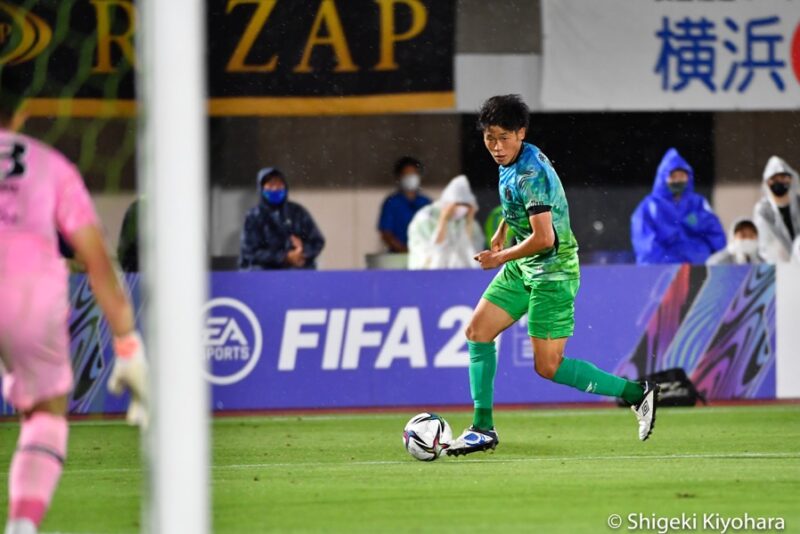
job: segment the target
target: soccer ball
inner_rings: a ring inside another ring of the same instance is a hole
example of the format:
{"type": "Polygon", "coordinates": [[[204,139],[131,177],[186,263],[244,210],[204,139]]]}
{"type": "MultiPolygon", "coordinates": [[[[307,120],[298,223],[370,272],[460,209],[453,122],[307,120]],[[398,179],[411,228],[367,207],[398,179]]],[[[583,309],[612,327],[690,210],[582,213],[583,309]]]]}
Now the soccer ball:
{"type": "Polygon", "coordinates": [[[403,434],[403,440],[406,450],[415,458],[422,461],[432,461],[437,459],[442,452],[452,440],[452,431],[448,423],[440,416],[430,413],[420,413],[411,418],[405,426],[403,434]]]}

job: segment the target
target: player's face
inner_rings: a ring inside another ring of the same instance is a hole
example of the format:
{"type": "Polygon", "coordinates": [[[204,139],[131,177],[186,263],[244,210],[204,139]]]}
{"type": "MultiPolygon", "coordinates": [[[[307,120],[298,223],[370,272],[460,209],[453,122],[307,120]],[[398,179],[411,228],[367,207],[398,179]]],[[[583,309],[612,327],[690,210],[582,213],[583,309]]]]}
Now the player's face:
{"type": "Polygon", "coordinates": [[[525,136],[526,128],[515,131],[506,130],[498,126],[490,126],[484,130],[483,134],[485,146],[496,162],[500,165],[506,165],[513,161],[521,148],[525,136]]]}

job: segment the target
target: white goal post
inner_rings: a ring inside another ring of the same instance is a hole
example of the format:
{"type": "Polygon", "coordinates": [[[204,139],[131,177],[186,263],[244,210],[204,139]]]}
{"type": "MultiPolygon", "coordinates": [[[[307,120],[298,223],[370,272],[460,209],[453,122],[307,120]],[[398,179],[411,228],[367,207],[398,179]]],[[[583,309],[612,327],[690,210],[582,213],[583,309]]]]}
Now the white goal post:
{"type": "Polygon", "coordinates": [[[185,533],[204,534],[209,531],[209,416],[208,387],[203,374],[202,343],[203,323],[201,313],[207,294],[206,249],[207,209],[205,33],[205,2],[186,0],[141,0],[137,27],[139,123],[138,184],[144,195],[144,213],[140,220],[144,266],[145,333],[151,366],[151,429],[147,441],[150,470],[148,481],[149,501],[145,508],[143,530],[161,534],[185,533]]]}

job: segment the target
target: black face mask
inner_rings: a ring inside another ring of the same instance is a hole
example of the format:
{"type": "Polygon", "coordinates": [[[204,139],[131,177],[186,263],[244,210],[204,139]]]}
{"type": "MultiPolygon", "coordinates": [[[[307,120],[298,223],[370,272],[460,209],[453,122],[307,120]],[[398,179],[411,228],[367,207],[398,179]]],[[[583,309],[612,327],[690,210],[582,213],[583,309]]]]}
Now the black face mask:
{"type": "Polygon", "coordinates": [[[666,184],[671,193],[675,195],[679,195],[683,193],[687,188],[688,182],[671,182],[666,184]]]}
{"type": "Polygon", "coordinates": [[[782,182],[775,182],[771,184],[770,183],[769,187],[773,194],[778,197],[781,197],[787,194],[789,190],[789,185],[782,182]]]}

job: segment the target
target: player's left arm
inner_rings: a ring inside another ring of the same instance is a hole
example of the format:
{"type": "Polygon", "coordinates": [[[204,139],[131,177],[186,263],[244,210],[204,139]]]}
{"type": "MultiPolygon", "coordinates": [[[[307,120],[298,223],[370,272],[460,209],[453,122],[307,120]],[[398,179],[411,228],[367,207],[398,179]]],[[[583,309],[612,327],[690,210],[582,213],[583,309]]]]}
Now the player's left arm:
{"type": "Polygon", "coordinates": [[[509,261],[537,254],[551,248],[555,245],[555,234],[553,226],[551,210],[546,206],[546,210],[530,215],[529,219],[533,233],[529,237],[513,246],[499,251],[485,251],[478,254],[475,258],[481,265],[485,269],[495,268],[509,261]]]}
{"type": "Polygon", "coordinates": [[[135,329],[134,311],[125,286],[108,254],[98,218],[88,192],[76,168],[63,159],[57,176],[58,184],[56,214],[57,225],[80,259],[85,263],[90,284],[97,303],[104,313],[114,336],[114,349],[117,356],[107,385],[112,392],[119,395],[126,386],[132,392],[133,398],[128,413],[128,422],[143,426],[147,425],[147,366],[141,337],[135,329]]]}

